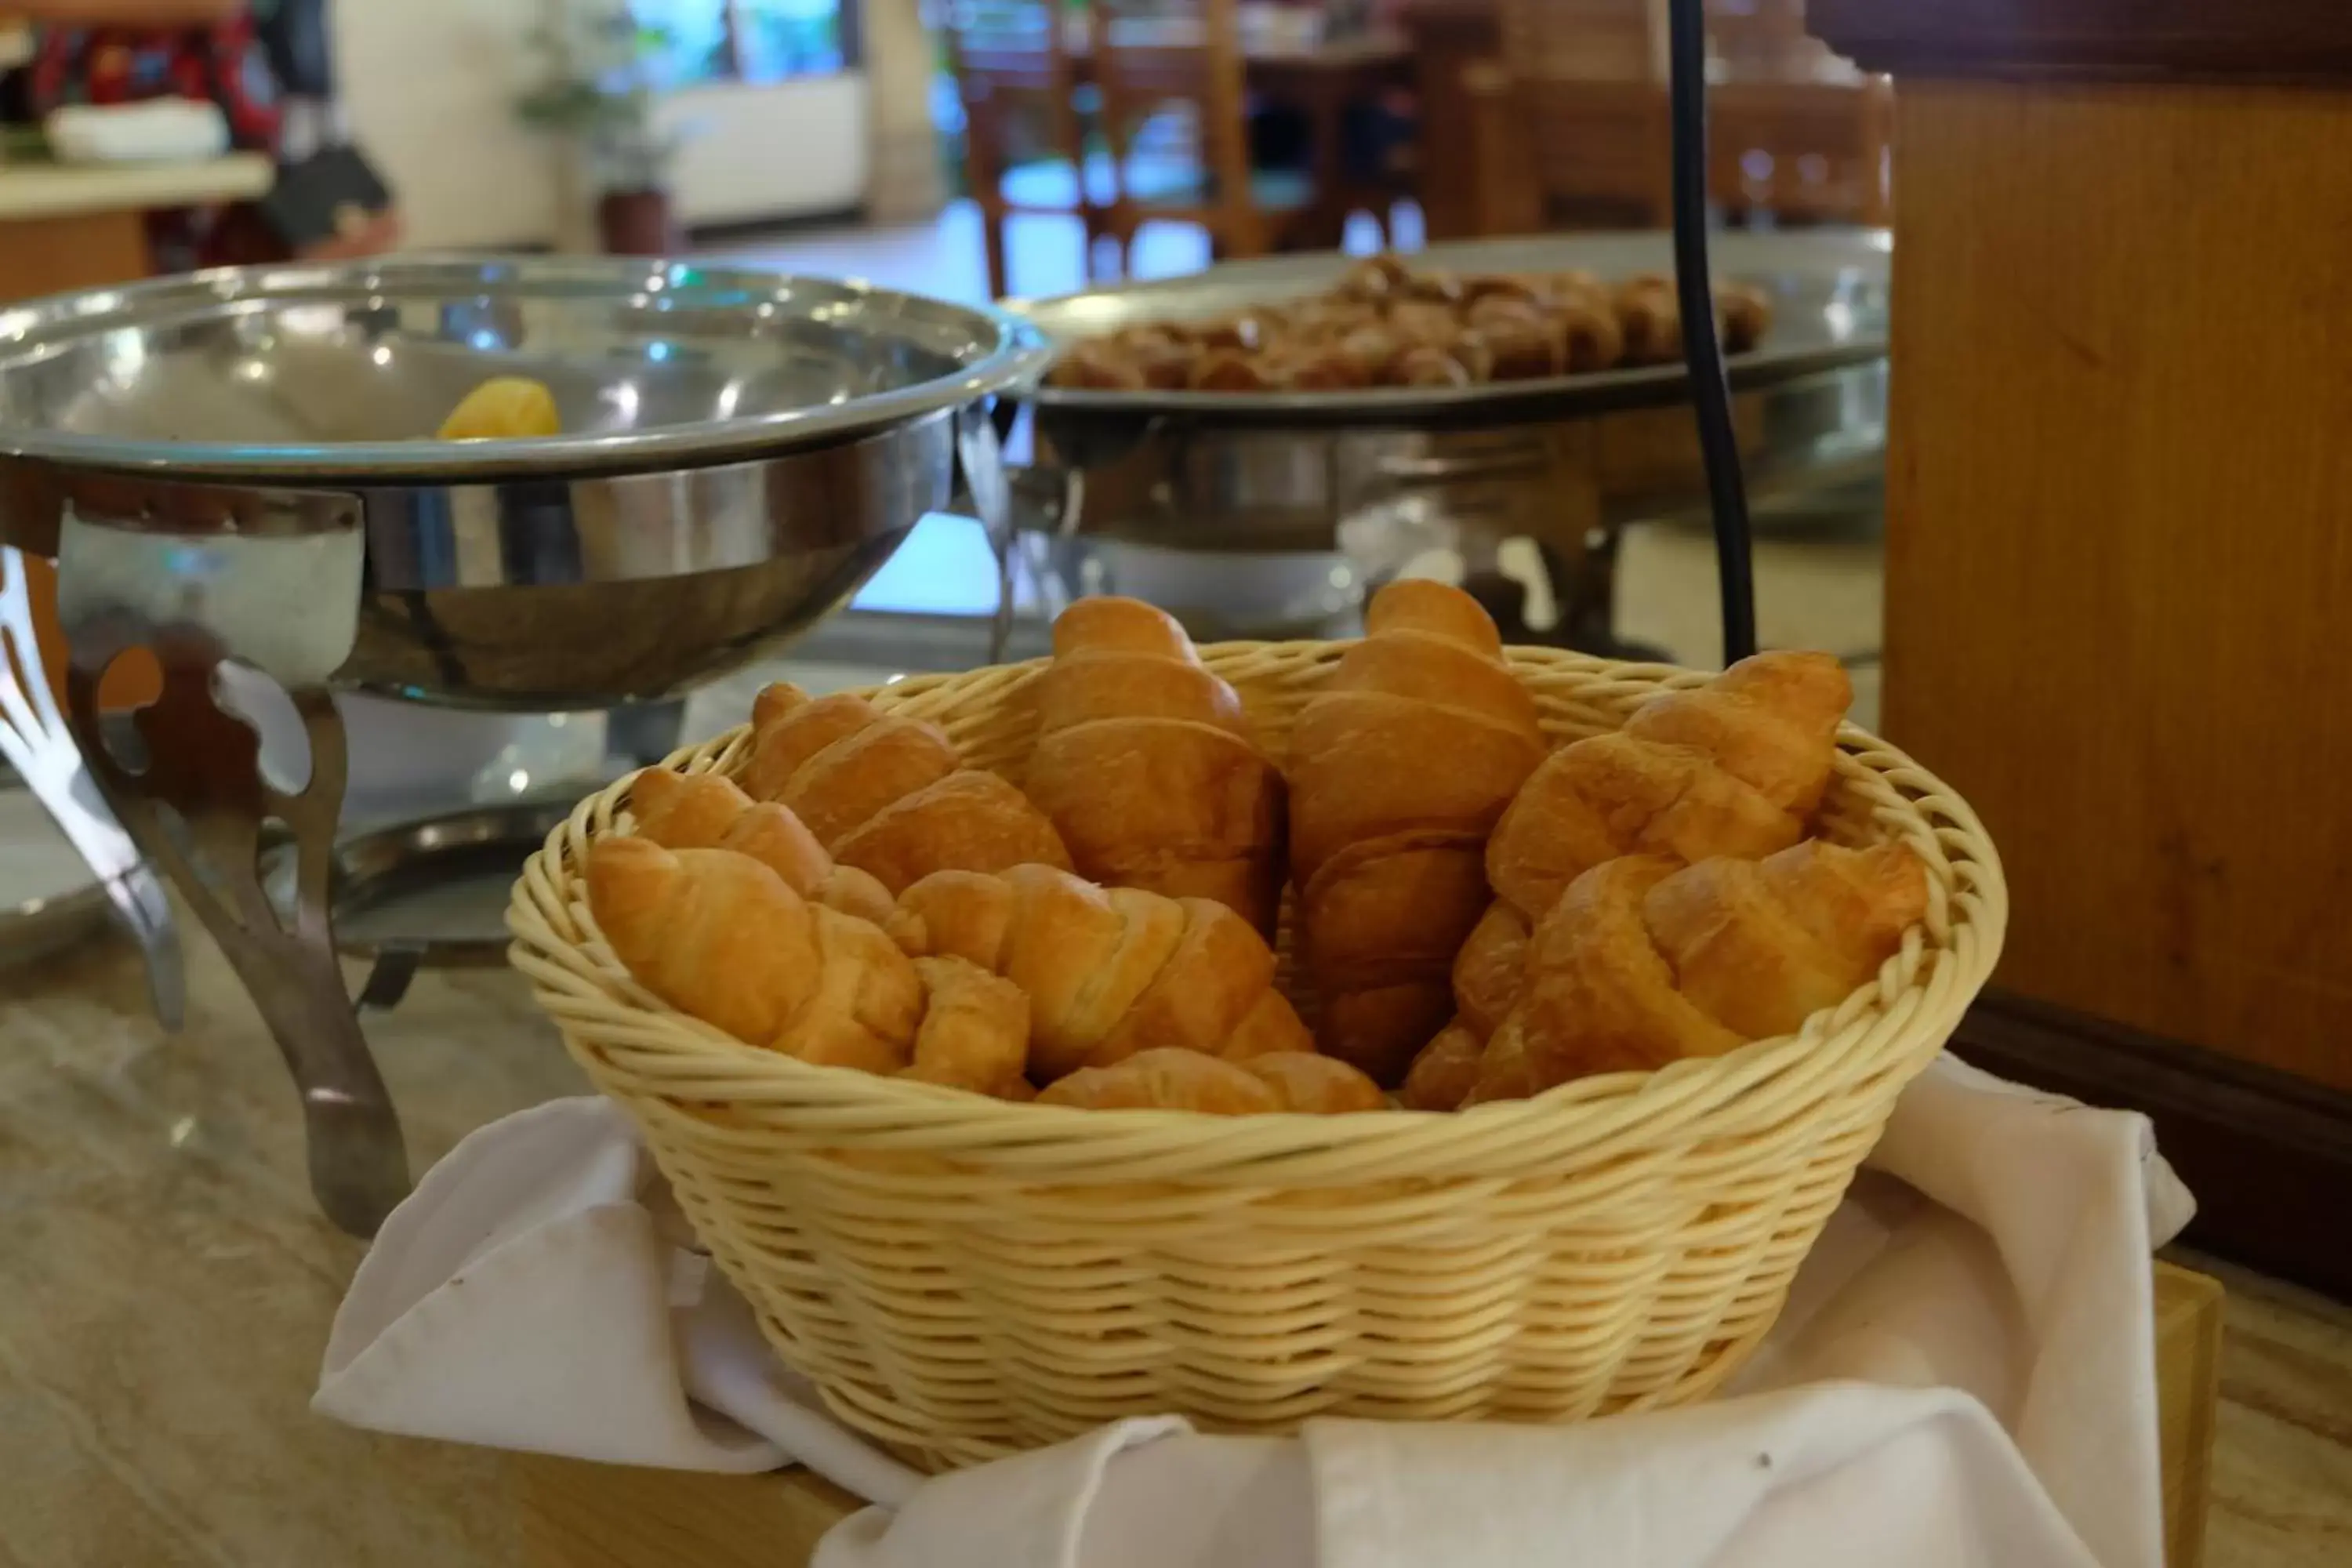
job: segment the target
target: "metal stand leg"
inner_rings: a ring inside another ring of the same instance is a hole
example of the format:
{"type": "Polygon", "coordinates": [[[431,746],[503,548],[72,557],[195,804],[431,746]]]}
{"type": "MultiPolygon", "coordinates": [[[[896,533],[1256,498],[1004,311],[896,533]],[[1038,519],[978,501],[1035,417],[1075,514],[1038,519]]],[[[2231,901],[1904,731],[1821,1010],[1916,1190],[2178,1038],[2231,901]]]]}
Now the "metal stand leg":
{"type": "Polygon", "coordinates": [[[166,633],[157,639],[163,668],[163,697],[132,720],[148,755],[144,769],[133,773],[108,752],[98,731],[97,668],[84,667],[78,640],[70,690],[73,723],[107,797],[146,854],[161,866],[219,944],[259,1008],[294,1079],[303,1105],[311,1184],[325,1214],[346,1232],[369,1237],[410,1189],[399,1122],[346,992],[330,927],[328,874],[344,781],[345,755],[340,718],[324,689],[290,692],[310,745],[310,778],[299,793],[282,793],[261,777],[259,738],[247,723],[216,705],[214,677],[224,653],[199,638],[166,633]],[[262,886],[258,862],[262,824],[274,818],[291,829],[297,856],[296,899],[290,925],[281,923],[262,886]],[[165,813],[176,813],[182,831],[174,833],[165,813]]]}
{"type": "Polygon", "coordinates": [[[60,602],[70,658],[69,718],[93,775],[138,846],[167,875],[217,942],[257,1005],[292,1075],[302,1103],[312,1189],[327,1216],[349,1233],[369,1237],[410,1189],[401,1127],[345,989],[330,925],[329,875],[347,766],[343,731],[325,682],[352,647],[362,560],[355,512],[280,528],[268,514],[201,531],[69,516],[60,531],[60,602]],[[309,777],[299,789],[274,782],[262,770],[262,735],[222,701],[233,659],[273,679],[290,700],[309,752],[309,777]],[[100,679],[124,652],[143,646],[154,654],[163,672],[160,700],[131,716],[144,757],[126,760],[109,749],[96,706],[100,679]],[[258,861],[265,823],[282,823],[295,844],[296,891],[290,917],[282,922],[264,887],[258,861]]]}
{"type": "Polygon", "coordinates": [[[976,405],[958,415],[958,456],[965,488],[995,558],[998,570],[998,602],[991,627],[988,663],[1002,663],[1006,657],[1014,623],[1016,596],[1015,557],[1017,547],[1010,487],[1003,460],[1001,437],[986,406],[976,405]]]}
{"type": "Polygon", "coordinates": [[[177,1031],[184,1020],[184,983],[176,925],[163,887],[95,786],[76,741],[58,708],[41,654],[25,558],[14,549],[0,549],[0,754],[14,767],[98,877],[120,921],[143,949],[153,1010],[165,1031],[177,1031]]]}

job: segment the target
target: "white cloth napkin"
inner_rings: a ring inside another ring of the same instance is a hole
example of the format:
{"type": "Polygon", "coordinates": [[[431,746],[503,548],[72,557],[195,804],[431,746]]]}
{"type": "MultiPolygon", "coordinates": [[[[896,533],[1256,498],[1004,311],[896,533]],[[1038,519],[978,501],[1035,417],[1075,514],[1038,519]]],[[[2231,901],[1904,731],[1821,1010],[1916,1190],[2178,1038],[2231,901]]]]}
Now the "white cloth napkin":
{"type": "Polygon", "coordinates": [[[826,1537],[819,1568],[977,1568],[982,1564],[1118,1564],[1125,1568],[1520,1568],[1520,1564],[1604,1563],[1654,1568],[1836,1568],[1840,1565],[2162,1568],[2149,1253],[2187,1223],[2191,1200],[2156,1152],[2145,1120],[2015,1088],[1946,1057],[1906,1091],[1884,1140],[1802,1268],[1781,1321],[1727,1394],[1700,1407],[1551,1428],[1315,1421],[1296,1440],[1202,1436],[1173,1416],[1126,1421],[1053,1448],[926,1481],[830,1419],[808,1385],[772,1360],[742,1302],[700,1256],[623,1113],[593,1099],[554,1102],[480,1130],[436,1167],[384,1227],[335,1320],[314,1409],[373,1429],[625,1463],[743,1473],[798,1461],[877,1504],[826,1537]]]}

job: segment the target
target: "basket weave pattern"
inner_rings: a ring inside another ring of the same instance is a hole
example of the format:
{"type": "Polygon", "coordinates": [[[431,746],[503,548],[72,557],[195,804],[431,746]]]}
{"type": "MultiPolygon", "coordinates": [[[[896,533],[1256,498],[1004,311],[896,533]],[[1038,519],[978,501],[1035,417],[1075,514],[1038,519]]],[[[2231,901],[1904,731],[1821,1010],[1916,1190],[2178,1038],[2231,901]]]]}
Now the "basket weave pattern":
{"type": "MultiPolygon", "coordinates": [[[[526,868],[509,913],[514,958],[595,1084],[631,1110],[688,1216],[785,1363],[812,1377],[838,1417],[922,1465],[970,1464],[1062,1439],[1120,1415],[1176,1410],[1213,1429],[1281,1432],[1313,1415],[1557,1422],[1703,1397],[1736,1370],[1775,1320],[1794,1271],[1882,1129],[1897,1091],[1938,1051],[1997,957],[2007,902],[1996,853],[1966,805],[1900,753],[1849,728],[1823,821],[1832,838],[1908,840],[1929,868],[1931,911],[1873,984],[1791,1036],[1656,1072],[1575,1080],[1536,1099],[1445,1114],[1227,1118],[1022,1105],[800,1062],[743,1045],[652,999],[614,959],[586,909],[582,855],[626,812],[625,783],[585,801],[526,868]]],[[[878,705],[939,723],[973,763],[1017,777],[1034,734],[1034,664],[903,680],[871,694],[878,705]]],[[[1535,648],[1509,654],[1554,743],[1614,727],[1645,697],[1703,677],[1535,648]]],[[[1344,644],[1212,645],[1203,659],[1236,688],[1274,754],[1344,644]]],[[[740,731],[673,756],[672,768],[732,770],[744,752],[740,731]]]]}

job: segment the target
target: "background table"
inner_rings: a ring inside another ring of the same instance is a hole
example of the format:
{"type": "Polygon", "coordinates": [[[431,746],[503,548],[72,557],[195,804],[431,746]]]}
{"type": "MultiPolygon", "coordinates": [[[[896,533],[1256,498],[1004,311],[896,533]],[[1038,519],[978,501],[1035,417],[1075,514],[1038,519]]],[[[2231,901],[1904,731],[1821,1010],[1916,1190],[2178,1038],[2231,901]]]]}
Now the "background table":
{"type": "Polygon", "coordinates": [[[48,163],[0,163],[0,301],[129,282],[149,276],[152,267],[145,225],[148,211],[247,200],[268,193],[276,174],[270,159],[255,153],[236,153],[189,163],[69,165],[48,163]]]}

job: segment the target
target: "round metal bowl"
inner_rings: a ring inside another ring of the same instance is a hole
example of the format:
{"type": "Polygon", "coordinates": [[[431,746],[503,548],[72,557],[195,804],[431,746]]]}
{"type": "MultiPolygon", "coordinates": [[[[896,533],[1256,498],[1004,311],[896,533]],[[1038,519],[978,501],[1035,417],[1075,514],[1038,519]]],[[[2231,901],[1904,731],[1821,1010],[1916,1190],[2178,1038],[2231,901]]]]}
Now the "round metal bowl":
{"type": "Polygon", "coordinates": [[[39,300],[0,311],[0,452],[18,459],[258,484],[448,482],[673,469],[764,458],[857,437],[1000,391],[1036,366],[1041,345],[1034,332],[1003,315],[855,283],[792,277],[756,269],[616,258],[421,258],[220,270],[39,300]],[[457,443],[430,439],[446,413],[482,380],[498,374],[536,377],[552,392],[565,432],[551,438],[457,443]]]}
{"type": "Polygon", "coordinates": [[[1034,376],[1049,354],[1038,332],[1009,315],[851,284],[677,262],[535,258],[400,260],[228,270],[47,300],[0,312],[0,542],[60,558],[68,611],[103,609],[90,595],[131,595],[134,617],[156,623],[197,592],[218,640],[241,656],[264,609],[294,624],[277,641],[300,641],[299,674],[341,686],[454,704],[543,710],[662,696],[727,668],[810,624],[855,592],[920,515],[950,500],[962,410],[1034,376]],[[431,438],[448,409],[490,375],[530,375],[553,392],[566,433],[546,439],[446,443],[431,438]]]}

